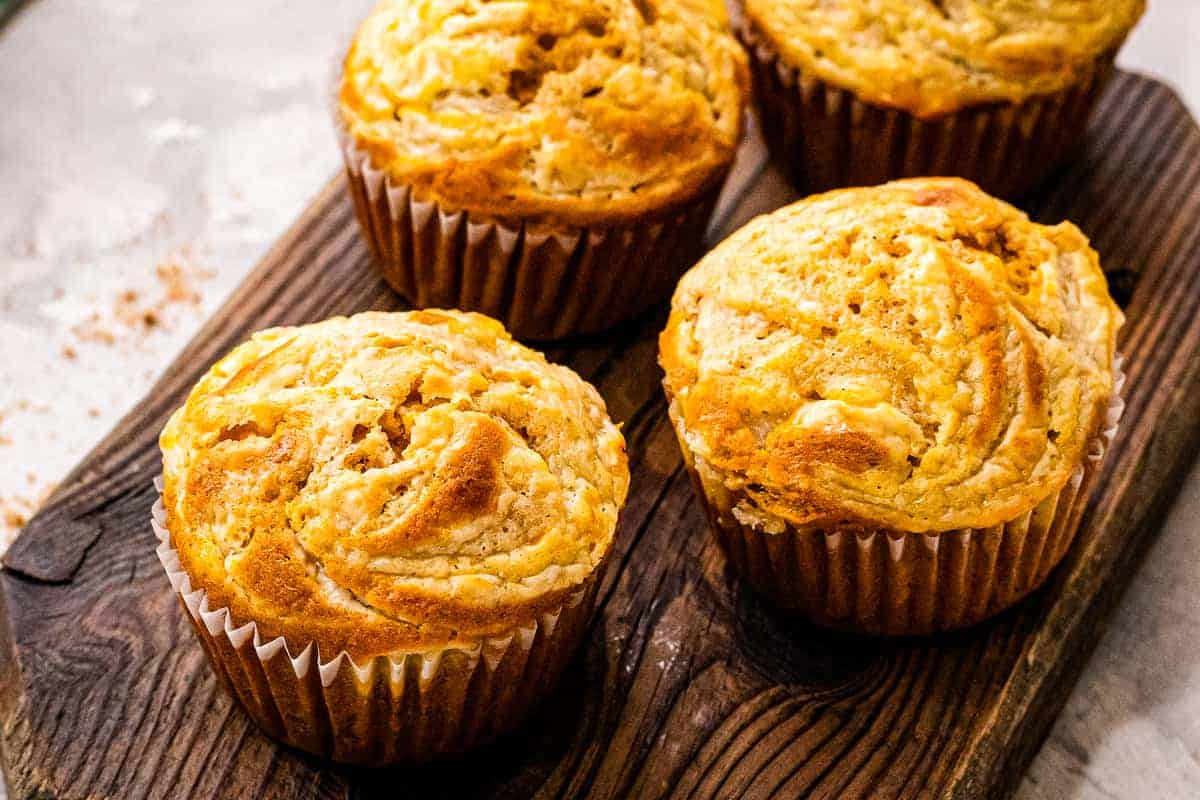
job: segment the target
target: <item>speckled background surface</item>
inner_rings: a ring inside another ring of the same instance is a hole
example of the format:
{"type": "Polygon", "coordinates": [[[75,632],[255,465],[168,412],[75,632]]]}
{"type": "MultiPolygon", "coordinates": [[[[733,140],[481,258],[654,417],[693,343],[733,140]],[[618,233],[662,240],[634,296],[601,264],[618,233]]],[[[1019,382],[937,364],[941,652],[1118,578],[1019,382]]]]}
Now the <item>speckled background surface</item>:
{"type": "MultiPolygon", "coordinates": [[[[170,0],[29,0],[0,30],[0,549],[5,546],[51,488],[149,387],[157,374],[338,167],[325,99],[332,59],[371,0],[217,0],[205,4],[170,0]]],[[[1061,798],[1185,798],[1200,793],[1200,604],[1195,591],[1200,578],[1200,470],[1193,470],[1184,493],[1020,791],[1022,800],[1061,798]]],[[[1151,10],[1122,53],[1122,65],[1168,77],[1195,112],[1200,110],[1200,8],[1198,0],[1151,0],[1151,10]]]]}

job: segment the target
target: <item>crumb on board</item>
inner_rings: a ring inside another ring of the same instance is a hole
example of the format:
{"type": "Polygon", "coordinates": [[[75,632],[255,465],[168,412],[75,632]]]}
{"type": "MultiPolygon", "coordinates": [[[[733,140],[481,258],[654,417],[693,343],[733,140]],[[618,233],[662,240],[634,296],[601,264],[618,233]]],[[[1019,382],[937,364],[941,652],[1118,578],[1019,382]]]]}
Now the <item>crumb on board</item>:
{"type": "Polygon", "coordinates": [[[196,281],[208,280],[215,276],[214,270],[197,266],[193,260],[190,248],[185,247],[175,251],[157,264],[155,269],[156,275],[164,289],[164,300],[169,303],[183,303],[197,306],[202,302],[203,296],[196,286],[196,281]]]}
{"type": "Polygon", "coordinates": [[[27,522],[27,518],[23,513],[8,505],[4,501],[0,501],[0,503],[5,503],[0,509],[5,526],[9,528],[18,529],[22,528],[27,522]]]}
{"type": "Polygon", "coordinates": [[[116,341],[116,335],[111,328],[103,322],[99,313],[93,311],[85,321],[72,326],[71,331],[81,342],[97,343],[112,346],[116,341]]]}
{"type": "Polygon", "coordinates": [[[154,266],[154,272],[159,288],[158,292],[146,292],[131,288],[119,290],[106,314],[94,309],[84,321],[73,326],[71,330],[79,341],[112,346],[129,340],[129,334],[143,334],[153,330],[170,328],[171,309],[180,306],[199,310],[203,301],[203,294],[199,287],[200,283],[215,277],[217,271],[196,265],[190,247],[175,248],[154,266]]]}
{"type": "Polygon", "coordinates": [[[118,294],[113,306],[112,314],[115,319],[128,328],[141,328],[145,329],[153,327],[156,323],[146,323],[147,317],[151,315],[153,309],[145,307],[140,301],[141,297],[139,292],[133,289],[126,289],[118,294]]]}
{"type": "MultiPolygon", "coordinates": [[[[0,496],[0,541],[7,545],[12,541],[29,520],[46,501],[58,486],[57,481],[42,486],[39,490],[28,495],[11,497],[0,496]]],[[[34,482],[34,476],[30,474],[31,483],[34,482]]]]}

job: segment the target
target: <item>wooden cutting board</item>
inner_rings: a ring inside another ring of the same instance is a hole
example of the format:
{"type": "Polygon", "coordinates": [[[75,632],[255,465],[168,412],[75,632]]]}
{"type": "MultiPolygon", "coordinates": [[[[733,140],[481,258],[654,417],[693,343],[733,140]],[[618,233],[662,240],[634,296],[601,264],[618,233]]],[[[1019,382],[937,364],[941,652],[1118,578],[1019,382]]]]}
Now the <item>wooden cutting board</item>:
{"type": "MultiPolygon", "coordinates": [[[[212,676],[158,563],[148,519],[159,462],[155,439],[166,417],[209,363],[257,328],[402,305],[373,272],[340,177],[329,185],[139,404],[69,477],[8,553],[1,584],[0,747],[11,798],[246,798],[491,797],[523,798],[1008,797],[1071,689],[1142,552],[1152,539],[1200,440],[1200,131],[1173,93],[1149,79],[1118,75],[1079,158],[1023,206],[1043,222],[1072,218],[1093,239],[1129,318],[1123,334],[1129,408],[1074,548],[1047,588],[995,620],[960,634],[920,640],[879,641],[824,632],[771,612],[727,569],[694,501],[667,421],[654,354],[663,311],[609,335],[549,351],[598,386],[628,437],[634,483],[593,627],[560,690],[522,731],[460,762],[386,772],[338,767],[279,747],[255,728],[212,676]]],[[[793,199],[751,135],[719,212],[717,240],[753,215],[793,199]]]]}

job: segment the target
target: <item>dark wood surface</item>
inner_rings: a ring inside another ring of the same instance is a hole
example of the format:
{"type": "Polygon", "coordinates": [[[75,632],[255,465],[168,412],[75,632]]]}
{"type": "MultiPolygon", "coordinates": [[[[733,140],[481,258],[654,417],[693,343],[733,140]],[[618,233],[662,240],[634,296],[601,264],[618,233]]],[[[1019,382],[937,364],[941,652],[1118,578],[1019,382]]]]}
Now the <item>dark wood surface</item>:
{"type": "MultiPolygon", "coordinates": [[[[252,798],[490,797],[523,798],[1007,797],[1048,730],[1196,452],[1200,425],[1200,131],[1171,91],[1143,77],[1118,75],[1079,158],[1023,206],[1041,220],[1073,219],[1092,237],[1128,316],[1121,349],[1127,354],[1127,414],[1075,546],[1049,586],[1011,611],[968,632],[931,639],[882,641],[825,633],[771,611],[728,571],[692,497],[665,414],[654,351],[663,310],[607,336],[549,351],[597,385],[628,436],[634,480],[597,618],[561,689],[521,732],[460,762],[409,770],[370,771],[337,767],[279,747],[259,732],[215,681],[156,560],[148,516],[159,462],[155,439],[166,417],[209,363],[257,328],[400,304],[372,272],[340,179],[333,181],[168,370],[155,388],[77,468],[9,551],[0,581],[0,751],[11,798],[252,798]]],[[[754,142],[749,143],[719,214],[721,234],[794,196],[754,142]]]]}

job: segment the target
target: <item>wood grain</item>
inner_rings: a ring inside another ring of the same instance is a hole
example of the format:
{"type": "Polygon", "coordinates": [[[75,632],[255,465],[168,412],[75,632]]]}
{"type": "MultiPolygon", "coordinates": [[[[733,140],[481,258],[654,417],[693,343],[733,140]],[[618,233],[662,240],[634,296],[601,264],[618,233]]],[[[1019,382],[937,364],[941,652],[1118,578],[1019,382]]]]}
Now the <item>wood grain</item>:
{"type": "MultiPolygon", "coordinates": [[[[155,438],[166,416],[208,364],[255,328],[400,305],[371,269],[340,179],[331,183],[137,407],[75,470],[10,551],[0,581],[0,632],[7,646],[0,662],[0,754],[12,798],[369,798],[395,795],[522,798],[1006,797],[1036,750],[1179,484],[1174,478],[1194,459],[1200,432],[1200,131],[1171,91],[1145,78],[1121,74],[1104,102],[1083,153],[1024,206],[1042,220],[1074,219],[1091,236],[1127,309],[1128,412],[1075,547],[1046,589],[990,623],[960,634],[921,640],[878,641],[824,632],[771,612],[730,574],[693,501],[665,415],[655,362],[655,335],[665,317],[661,310],[606,336],[554,349],[550,354],[597,384],[629,438],[634,485],[591,633],[556,695],[522,731],[460,763],[386,772],[335,767],[279,747],[260,733],[216,684],[161,571],[147,520],[158,461],[155,438]]],[[[792,195],[753,141],[744,149],[733,187],[718,213],[718,236],[792,195]]]]}

